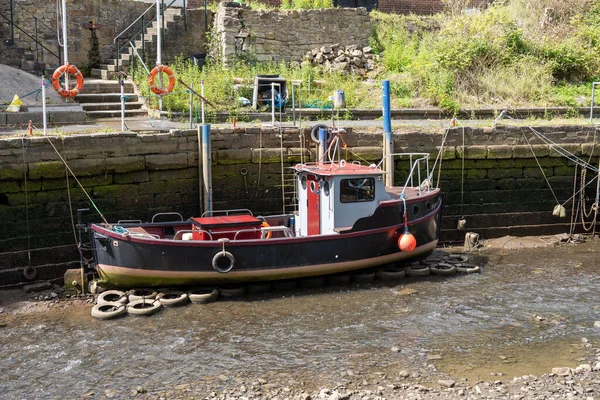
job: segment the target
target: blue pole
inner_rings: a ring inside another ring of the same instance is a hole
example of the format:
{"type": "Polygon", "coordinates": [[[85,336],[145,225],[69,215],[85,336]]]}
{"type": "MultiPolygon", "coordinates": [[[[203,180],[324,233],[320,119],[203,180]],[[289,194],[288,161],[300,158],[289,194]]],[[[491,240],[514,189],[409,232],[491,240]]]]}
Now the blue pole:
{"type": "Polygon", "coordinates": [[[211,161],[211,141],[210,136],[211,124],[202,124],[202,159],[203,183],[204,205],[204,212],[212,211],[212,184],[211,161]]]}
{"type": "Polygon", "coordinates": [[[327,144],[327,128],[319,128],[319,162],[324,162],[325,155],[327,144]]]}
{"type": "Polygon", "coordinates": [[[390,86],[390,81],[385,79],[382,83],[382,100],[383,114],[384,144],[383,153],[386,176],[385,182],[387,187],[393,186],[394,181],[394,177],[393,148],[393,134],[391,125],[390,86]]]}
{"type": "Polygon", "coordinates": [[[390,81],[385,79],[382,83],[382,99],[383,115],[384,133],[392,132],[391,124],[390,99],[390,81]]]}

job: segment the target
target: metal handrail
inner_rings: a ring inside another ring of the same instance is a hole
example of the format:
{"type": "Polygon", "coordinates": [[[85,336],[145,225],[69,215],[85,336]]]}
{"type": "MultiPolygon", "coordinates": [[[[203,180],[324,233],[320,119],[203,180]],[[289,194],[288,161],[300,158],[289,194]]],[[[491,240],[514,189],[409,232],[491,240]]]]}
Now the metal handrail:
{"type": "MultiPolygon", "coordinates": [[[[284,232],[285,237],[293,237],[292,232],[290,228],[285,226],[273,226],[269,227],[265,227],[258,229],[247,229],[236,231],[233,240],[238,240],[237,238],[238,234],[243,233],[255,233],[260,231],[262,235],[266,232],[277,232],[281,231],[284,232]]],[[[228,232],[218,232],[221,233],[230,233],[228,232]]],[[[250,240],[248,239],[239,239],[242,240],[250,240]]]]}
{"type": "MultiPolygon", "coordinates": [[[[12,25],[19,30],[28,37],[33,40],[36,44],[40,46],[44,49],[49,53],[57,58],[60,65],[60,56],[55,53],[40,42],[33,36],[32,36],[24,30],[19,26],[13,22],[12,21],[12,25]]],[[[10,18],[6,17],[3,13],[0,13],[0,16],[6,20],[10,23],[11,22],[10,18]]]]}
{"type": "MultiPolygon", "coordinates": [[[[137,18],[126,28],[113,39],[113,41],[115,48],[116,69],[119,70],[119,58],[121,50],[126,47],[133,40],[140,35],[142,36],[142,58],[145,57],[145,41],[144,37],[146,28],[152,24],[157,19],[157,15],[152,16],[151,20],[144,25],[144,16],[150,11],[156,8],[156,6],[152,5],[137,18]],[[126,32],[140,21],[142,26],[139,30],[134,33],[127,38],[123,38],[126,32]],[[119,40],[126,40],[127,43],[122,46],[119,46],[119,40]]],[[[163,17],[162,19],[163,27],[157,27],[157,29],[162,29],[164,32],[164,12],[174,4],[176,0],[172,0],[165,8],[164,4],[164,0],[162,4],[161,11],[163,17]]],[[[187,8],[186,6],[187,0],[183,0],[184,22],[184,29],[187,33],[187,8]]]]}
{"type": "Polygon", "coordinates": [[[158,213],[153,216],[151,222],[153,223],[155,222],[155,218],[159,216],[175,216],[179,217],[179,220],[177,221],[162,221],[165,222],[183,222],[183,218],[181,214],[177,212],[161,212],[163,213],[158,213]]]}

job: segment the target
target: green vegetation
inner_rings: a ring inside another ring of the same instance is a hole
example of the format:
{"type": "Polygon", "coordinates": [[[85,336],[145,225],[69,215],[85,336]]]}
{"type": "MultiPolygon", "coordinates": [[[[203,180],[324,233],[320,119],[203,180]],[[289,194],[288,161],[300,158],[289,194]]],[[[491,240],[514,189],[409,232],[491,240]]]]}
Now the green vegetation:
{"type": "MultiPolygon", "coordinates": [[[[370,45],[381,56],[379,69],[363,77],[326,72],[316,67],[282,63],[278,64],[261,63],[247,58],[228,68],[213,60],[201,70],[189,62],[178,60],[171,65],[177,76],[199,89],[201,79],[206,81],[205,96],[222,111],[228,111],[241,117],[245,109],[238,105],[238,97],[252,98],[252,84],[255,74],[279,74],[289,80],[302,80],[301,93],[296,93],[303,105],[327,106],[329,98],[337,88],[345,91],[346,104],[350,108],[380,108],[381,80],[392,80],[392,107],[437,107],[455,111],[461,108],[510,108],[528,106],[560,106],[577,107],[589,105],[592,82],[600,78],[600,59],[596,56],[600,49],[600,0],[539,0],[535,2],[524,0],[509,0],[481,11],[464,12],[468,0],[446,0],[449,12],[428,17],[402,16],[373,12],[374,30],[370,45]],[[243,79],[243,85],[234,85],[233,77],[243,79]],[[323,81],[317,88],[314,81],[323,81]]],[[[173,111],[186,111],[190,96],[178,84],[177,93],[164,97],[164,108],[173,111]]],[[[282,8],[309,8],[328,7],[330,1],[285,0],[282,8]]],[[[146,74],[139,73],[142,82],[146,74]]]]}
{"type": "Polygon", "coordinates": [[[332,8],[333,6],[333,0],[282,0],[281,5],[281,9],[311,9],[332,8]]]}

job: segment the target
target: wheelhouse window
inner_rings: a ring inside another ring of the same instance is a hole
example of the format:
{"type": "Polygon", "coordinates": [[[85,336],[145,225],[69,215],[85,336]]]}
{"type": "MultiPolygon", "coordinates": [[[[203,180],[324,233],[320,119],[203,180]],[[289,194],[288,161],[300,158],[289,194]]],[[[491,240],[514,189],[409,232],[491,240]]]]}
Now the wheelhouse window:
{"type": "Polygon", "coordinates": [[[375,178],[355,178],[353,179],[343,179],[340,183],[340,202],[345,203],[362,202],[373,201],[375,198],[375,178]]]}

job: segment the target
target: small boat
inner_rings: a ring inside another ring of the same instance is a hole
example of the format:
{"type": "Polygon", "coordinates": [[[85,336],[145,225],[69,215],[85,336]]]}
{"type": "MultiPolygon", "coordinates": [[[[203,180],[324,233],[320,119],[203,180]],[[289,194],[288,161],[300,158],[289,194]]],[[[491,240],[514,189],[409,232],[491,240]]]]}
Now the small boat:
{"type": "Polygon", "coordinates": [[[293,167],[296,185],[297,211],[288,215],[256,216],[249,210],[208,211],[198,218],[183,219],[178,213],[175,222],[123,222],[115,224],[91,223],[91,230],[96,268],[101,279],[110,285],[124,287],[221,284],[266,281],[319,276],[356,270],[426,257],[437,245],[441,226],[443,195],[440,189],[432,187],[429,153],[408,153],[390,154],[378,164],[365,165],[340,159],[334,160],[326,154],[320,162],[300,164],[293,167]],[[389,160],[386,165],[395,165],[395,160],[404,160],[409,172],[402,186],[385,186],[387,172],[381,167],[385,159],[389,160]]]}

